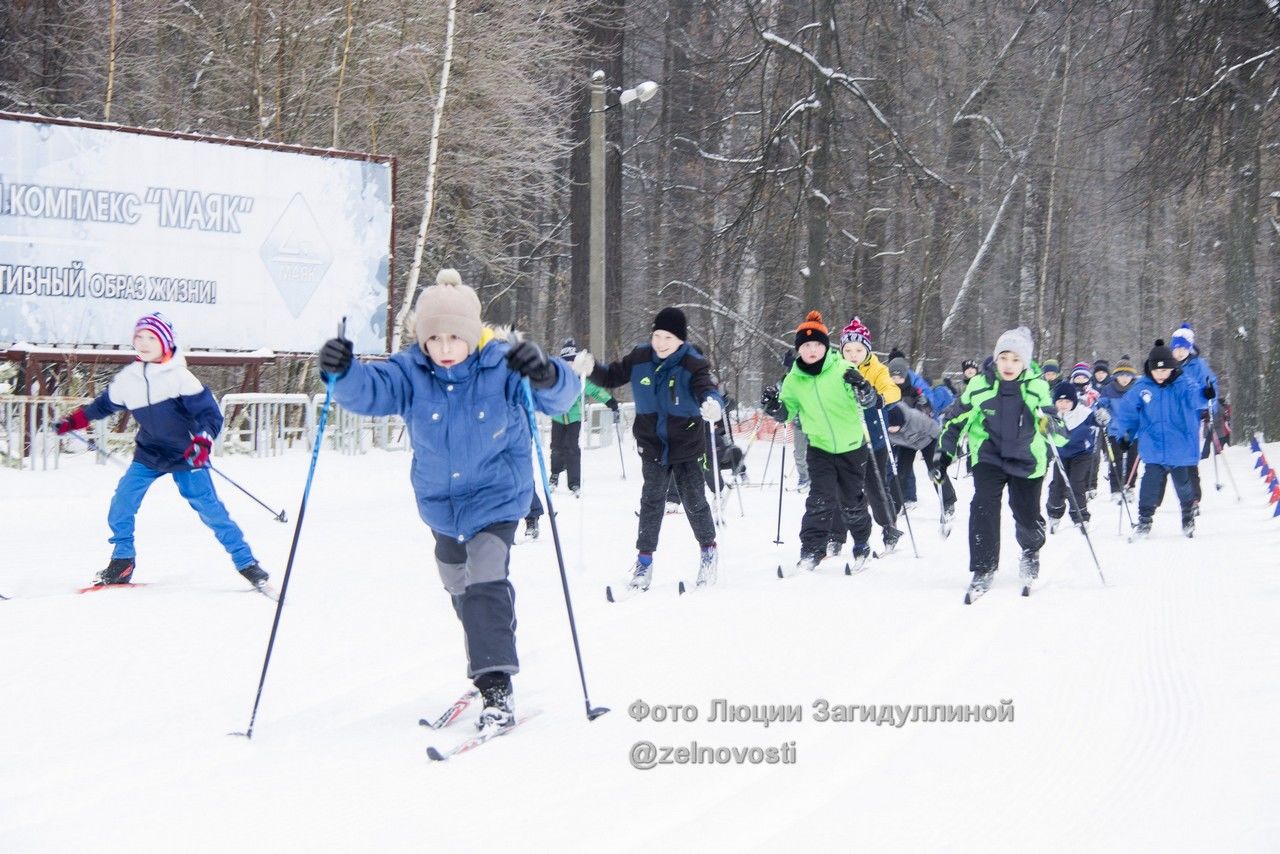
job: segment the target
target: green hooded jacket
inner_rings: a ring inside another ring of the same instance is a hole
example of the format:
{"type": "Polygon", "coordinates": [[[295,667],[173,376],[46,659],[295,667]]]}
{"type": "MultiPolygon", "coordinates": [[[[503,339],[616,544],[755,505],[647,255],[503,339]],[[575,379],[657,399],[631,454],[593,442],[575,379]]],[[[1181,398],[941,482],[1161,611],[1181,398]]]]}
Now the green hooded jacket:
{"type": "Polygon", "coordinates": [[[778,398],[785,405],[788,421],[798,415],[807,438],[813,446],[829,453],[840,454],[855,450],[864,444],[864,426],[862,409],[856,401],[852,387],[844,379],[845,372],[855,367],[833,350],[828,350],[820,372],[814,376],[801,369],[801,361],[798,357],[782,383],[778,398]]]}
{"type": "Polygon", "coordinates": [[[1008,382],[999,379],[992,368],[973,376],[960,396],[958,413],[946,422],[938,443],[941,451],[949,456],[955,456],[962,440],[967,437],[970,463],[974,465],[983,462],[999,466],[1011,476],[1033,479],[1045,476],[1050,463],[1048,445],[1050,438],[1058,447],[1066,443],[1048,385],[1034,363],[1016,379],[1008,382]]]}

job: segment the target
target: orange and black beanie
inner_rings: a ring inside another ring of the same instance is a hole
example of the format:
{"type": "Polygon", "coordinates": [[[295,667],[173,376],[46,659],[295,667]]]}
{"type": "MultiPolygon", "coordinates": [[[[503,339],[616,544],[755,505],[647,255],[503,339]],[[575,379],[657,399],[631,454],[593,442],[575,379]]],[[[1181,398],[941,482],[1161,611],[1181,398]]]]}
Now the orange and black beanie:
{"type": "Polygon", "coordinates": [[[795,345],[797,349],[806,342],[817,341],[828,347],[830,346],[829,331],[823,322],[821,314],[817,311],[810,311],[797,329],[795,337],[795,345]]]}

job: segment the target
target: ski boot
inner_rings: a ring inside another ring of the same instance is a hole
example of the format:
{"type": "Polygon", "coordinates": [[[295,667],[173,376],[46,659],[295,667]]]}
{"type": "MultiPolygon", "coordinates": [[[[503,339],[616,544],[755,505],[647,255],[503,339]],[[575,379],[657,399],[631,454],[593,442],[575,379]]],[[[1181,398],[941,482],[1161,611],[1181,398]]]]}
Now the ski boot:
{"type": "Polygon", "coordinates": [[[852,551],[852,560],[849,567],[849,574],[853,574],[863,569],[871,557],[872,551],[869,544],[854,544],[852,551]]]}
{"type": "Polygon", "coordinates": [[[1022,553],[1019,566],[1019,577],[1024,581],[1033,581],[1038,577],[1039,567],[1039,561],[1038,550],[1025,549],[1022,553]]]}
{"type": "Polygon", "coordinates": [[[825,556],[828,558],[834,557],[840,554],[843,543],[833,540],[829,540],[826,546],[825,556]]]}
{"type": "Polygon", "coordinates": [[[649,589],[652,577],[652,557],[648,556],[647,561],[638,556],[636,562],[631,570],[631,575],[627,585],[630,590],[637,592],[643,592],[649,589]]]}
{"type": "Polygon", "coordinates": [[[966,593],[965,604],[971,604],[988,591],[992,583],[995,570],[993,569],[974,571],[973,578],[966,593]]]}
{"type": "Polygon", "coordinates": [[[1196,523],[1194,514],[1184,513],[1182,517],[1182,532],[1185,537],[1190,538],[1194,537],[1196,523]]]}
{"type": "Polygon", "coordinates": [[[681,513],[682,509],[682,505],[678,502],[668,501],[665,506],[665,515],[676,515],[681,513]]]}
{"type": "Polygon", "coordinates": [[[569,490],[573,498],[580,498],[581,493],[581,489],[580,485],[576,486],[570,486],[569,490]]]}
{"type": "Polygon", "coordinates": [[[559,473],[553,473],[549,478],[549,485],[552,492],[554,492],[558,489],[559,473]]]}
{"type": "Polygon", "coordinates": [[[526,540],[536,540],[540,533],[538,517],[531,517],[525,518],[525,530],[524,534],[526,540]]]}
{"type": "Polygon", "coordinates": [[[99,572],[95,577],[93,586],[100,586],[121,585],[131,583],[135,564],[134,558],[112,558],[105,569],[99,572]]]}
{"type": "Polygon", "coordinates": [[[713,544],[701,549],[700,563],[696,581],[696,586],[700,588],[715,584],[718,576],[718,552],[716,546],[713,544]]]}
{"type": "Polygon", "coordinates": [[[816,554],[810,554],[802,553],[800,559],[796,566],[799,571],[815,571],[823,556],[816,554]]]}
{"type": "Polygon", "coordinates": [[[1055,534],[1061,522],[1061,518],[1051,517],[1048,523],[1048,534],[1055,534]]]}
{"type": "Polygon", "coordinates": [[[478,730],[509,728],[515,724],[510,674],[492,671],[480,675],[473,681],[481,695],[484,705],[476,724],[478,730]]]}
{"type": "Polygon", "coordinates": [[[260,590],[265,586],[270,576],[255,562],[237,570],[251,585],[260,590]]]}
{"type": "Polygon", "coordinates": [[[1151,517],[1140,517],[1130,536],[1130,542],[1134,541],[1144,539],[1150,534],[1152,526],[1152,521],[1151,517]]]}
{"type": "Polygon", "coordinates": [[[891,553],[896,549],[897,545],[903,534],[901,530],[894,528],[889,528],[884,533],[884,549],[883,554],[886,555],[891,553]]]}

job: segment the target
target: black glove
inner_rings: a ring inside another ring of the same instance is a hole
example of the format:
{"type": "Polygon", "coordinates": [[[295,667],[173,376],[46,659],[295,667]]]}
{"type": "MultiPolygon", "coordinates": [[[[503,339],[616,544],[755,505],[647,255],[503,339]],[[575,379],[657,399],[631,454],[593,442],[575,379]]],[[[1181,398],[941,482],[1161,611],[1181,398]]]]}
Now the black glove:
{"type": "Polygon", "coordinates": [[[762,393],[761,403],[765,413],[780,423],[785,423],[787,419],[785,407],[781,402],[779,398],[779,391],[777,387],[772,385],[765,388],[762,393]]]}
{"type": "Polygon", "coordinates": [[[510,369],[528,378],[532,387],[540,389],[548,388],[555,384],[557,377],[555,365],[550,361],[538,346],[528,341],[520,341],[511,348],[506,357],[507,364],[510,369]]]}
{"type": "Polygon", "coordinates": [[[935,471],[945,471],[954,459],[939,448],[935,454],[934,461],[934,467],[935,471]]]}
{"type": "Polygon", "coordinates": [[[1212,400],[1217,397],[1216,391],[1212,385],[1213,384],[1207,384],[1201,392],[1206,400],[1212,400]]]}
{"type": "Polygon", "coordinates": [[[353,346],[351,341],[342,337],[329,339],[322,347],[319,353],[319,365],[322,376],[326,379],[330,378],[339,379],[347,373],[353,361],[353,346]]]}
{"type": "Polygon", "coordinates": [[[611,411],[615,413],[619,413],[619,404],[615,398],[610,398],[605,402],[605,406],[611,411]]]}
{"type": "Polygon", "coordinates": [[[859,406],[864,409],[872,409],[880,406],[881,400],[875,389],[856,368],[850,367],[843,375],[845,382],[851,386],[859,406]]]}

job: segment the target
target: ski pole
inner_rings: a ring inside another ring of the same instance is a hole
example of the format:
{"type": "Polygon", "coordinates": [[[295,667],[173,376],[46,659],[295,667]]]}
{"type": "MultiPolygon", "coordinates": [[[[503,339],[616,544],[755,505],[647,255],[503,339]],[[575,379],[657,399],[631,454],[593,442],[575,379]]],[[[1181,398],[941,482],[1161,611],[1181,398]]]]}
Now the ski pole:
{"type": "Polygon", "coordinates": [[[1052,440],[1051,436],[1046,435],[1045,438],[1048,444],[1056,466],[1065,483],[1068,500],[1075,518],[1079,520],[1078,526],[1085,538],[1092,557],[1103,585],[1106,585],[1105,577],[1091,540],[1070,479],[1065,466],[1058,452],[1057,446],[1052,440]]]}
{"type": "MultiPolygon", "coordinates": [[[[774,543],[780,545],[784,542],[780,538],[782,510],[783,487],[785,476],[785,455],[786,447],[784,443],[781,453],[781,465],[779,477],[778,511],[777,518],[777,528],[774,543]]],[[[767,467],[765,470],[767,477],[767,467]]]]}
{"type": "Polygon", "coordinates": [[[92,451],[102,458],[111,462],[119,467],[127,469],[129,464],[125,462],[116,455],[100,447],[94,439],[85,438],[77,431],[70,431],[66,435],[71,436],[83,443],[92,451]]]}
{"type": "MultiPolygon", "coordinates": [[[[250,721],[247,730],[242,733],[231,733],[251,739],[270,662],[291,575],[306,509],[330,408],[336,377],[330,375],[326,380],[326,391],[324,403],[318,422],[316,439],[314,443],[297,519],[280,591],[250,721]]],[[[345,338],[345,316],[338,326],[338,339],[345,338]]]]}
{"type": "Polygon", "coordinates": [[[626,480],[625,460],[623,450],[623,441],[619,423],[620,419],[620,412],[612,413],[620,460],[622,475],[622,479],[626,480]]]}
{"type": "Polygon", "coordinates": [[[710,421],[705,421],[710,435],[712,472],[712,481],[716,510],[716,522],[718,527],[724,527],[722,492],[720,487],[723,483],[718,466],[718,452],[714,433],[715,423],[710,421]]]}
{"type": "MultiPolygon", "coordinates": [[[[1202,434],[1202,447],[1208,447],[1211,451],[1213,448],[1212,437],[1213,433],[1212,414],[1212,402],[1210,402],[1210,406],[1208,410],[1209,418],[1204,422],[1205,430],[1202,434]]],[[[1215,478],[1215,490],[1220,492],[1223,488],[1219,472],[1217,454],[1213,452],[1213,466],[1215,478]]]]}
{"type": "MultiPolygon", "coordinates": [[[[906,506],[905,497],[901,488],[895,450],[889,440],[889,435],[883,414],[883,409],[878,407],[876,411],[888,452],[888,456],[894,484],[898,487],[898,496],[906,522],[913,549],[914,556],[918,559],[919,555],[908,510],[906,506]]],[[[864,433],[866,432],[865,419],[864,420],[864,433]]]]}
{"type": "MultiPolygon", "coordinates": [[[[888,492],[876,453],[871,441],[869,430],[864,417],[863,424],[863,431],[864,441],[870,453],[872,471],[876,479],[883,502],[886,516],[896,522],[896,515],[892,495],[888,492]]],[[[886,447],[889,453],[893,450],[886,440],[886,447]]]]}
{"type": "MultiPolygon", "coordinates": [[[[607,707],[592,707],[589,698],[580,646],[567,578],[562,550],[546,465],[540,441],[534,441],[546,503],[546,515],[550,518],[553,538],[571,632],[584,697],[587,719],[591,721],[608,712],[607,707]]],[[[537,437],[538,433],[533,399],[528,378],[523,378],[521,382],[526,410],[532,437],[537,437]]]]}
{"type": "MultiPolygon", "coordinates": [[[[745,511],[741,491],[740,471],[745,462],[745,451],[741,459],[733,464],[733,475],[737,484],[735,489],[740,507],[740,517],[745,517],[745,511]]],[[[727,411],[721,415],[727,436],[732,446],[732,434],[728,420],[727,411]]]]}
{"type": "MultiPolygon", "coordinates": [[[[767,470],[770,463],[772,453],[777,437],[777,432],[779,427],[785,431],[785,425],[775,425],[770,438],[770,442],[765,465],[763,471],[767,474],[767,470]]],[[[763,489],[766,478],[762,477],[760,488],[763,489]]],[[[782,469],[785,471],[785,464],[782,469]]]]}
{"type": "MultiPolygon", "coordinates": [[[[1120,473],[1117,467],[1116,459],[1107,433],[1105,429],[1101,429],[1103,444],[1109,463],[1110,473],[1115,482],[1119,484],[1119,477],[1120,473]]],[[[1134,524],[1125,489],[1122,486],[1120,493],[1122,501],[1123,512],[1128,518],[1131,528],[1134,524]]]]}
{"type": "Polygon", "coordinates": [[[206,463],[204,467],[214,472],[245,494],[273,515],[277,522],[287,523],[287,516],[284,510],[278,511],[274,511],[273,509],[219,469],[215,467],[210,463],[206,463]]]}
{"type": "Polygon", "coordinates": [[[1210,401],[1210,435],[1215,457],[1215,472],[1216,470],[1216,460],[1218,456],[1223,456],[1222,465],[1226,471],[1236,497],[1237,502],[1242,501],[1242,497],[1235,480],[1234,475],[1223,453],[1222,446],[1218,438],[1215,421],[1216,412],[1215,401],[1210,401]]]}

